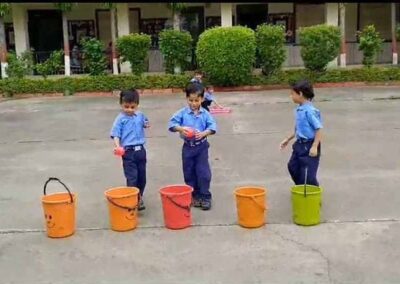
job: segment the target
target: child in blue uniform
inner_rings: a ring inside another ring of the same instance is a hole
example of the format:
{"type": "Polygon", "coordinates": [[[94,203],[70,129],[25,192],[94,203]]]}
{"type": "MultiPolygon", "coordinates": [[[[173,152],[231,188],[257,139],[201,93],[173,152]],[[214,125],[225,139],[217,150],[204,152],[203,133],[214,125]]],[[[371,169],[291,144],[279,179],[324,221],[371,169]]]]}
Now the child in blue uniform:
{"type": "Polygon", "coordinates": [[[307,180],[307,184],[312,185],[319,186],[317,178],[317,173],[321,152],[321,141],[322,135],[321,130],[323,127],[321,120],[321,115],[319,110],[313,106],[312,101],[314,97],[314,93],[312,85],[306,80],[302,80],[292,85],[292,89],[290,95],[294,103],[299,104],[295,110],[295,132],[282,141],[280,145],[282,151],[294,137],[296,140],[293,146],[293,151],[290,159],[288,163],[288,169],[292,179],[297,186],[305,183],[305,177],[307,180]],[[307,177],[305,173],[307,167],[307,177]]]}
{"type": "Polygon", "coordinates": [[[200,207],[204,210],[211,210],[212,202],[212,195],[210,191],[211,171],[208,159],[208,153],[209,145],[207,137],[216,133],[217,129],[216,123],[211,114],[200,106],[204,98],[204,89],[202,85],[197,83],[190,83],[185,89],[188,106],[181,109],[172,116],[169,122],[168,129],[172,132],[179,132],[184,141],[182,152],[183,172],[185,183],[193,188],[193,207],[200,207]],[[194,138],[188,138],[190,135],[190,128],[195,129],[196,133],[194,138]]]}
{"type": "Polygon", "coordinates": [[[209,111],[209,108],[213,102],[218,108],[222,108],[222,106],[216,101],[214,96],[213,93],[214,91],[213,86],[209,85],[205,87],[205,90],[204,99],[201,105],[202,105],[202,107],[208,111],[209,111]]]}
{"type": "Polygon", "coordinates": [[[124,173],[127,181],[127,186],[132,187],[136,187],[140,190],[139,203],[139,210],[144,210],[145,208],[143,200],[143,195],[146,183],[146,164],[147,160],[146,155],[146,150],[144,146],[146,142],[144,128],[150,127],[147,117],[143,113],[138,110],[139,100],[139,95],[137,91],[133,89],[120,92],[120,103],[122,111],[116,118],[113,124],[110,135],[113,140],[114,140],[115,148],[123,147],[125,151],[124,155],[122,156],[124,173]]]}
{"type": "Polygon", "coordinates": [[[200,84],[204,83],[202,81],[203,73],[201,71],[197,70],[194,73],[194,77],[189,81],[192,83],[196,83],[200,84]]]}

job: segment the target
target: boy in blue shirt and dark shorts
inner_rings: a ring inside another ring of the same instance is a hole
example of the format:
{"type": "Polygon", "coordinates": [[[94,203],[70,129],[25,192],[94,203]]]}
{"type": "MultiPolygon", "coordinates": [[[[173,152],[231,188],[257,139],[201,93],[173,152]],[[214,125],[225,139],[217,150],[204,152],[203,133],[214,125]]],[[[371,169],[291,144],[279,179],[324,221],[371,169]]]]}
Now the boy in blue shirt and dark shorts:
{"type": "Polygon", "coordinates": [[[312,85],[306,80],[302,80],[292,85],[292,88],[290,96],[294,103],[298,104],[298,106],[295,110],[295,129],[294,133],[282,141],[280,145],[282,151],[294,137],[296,140],[293,146],[293,151],[290,159],[288,163],[288,169],[293,181],[297,185],[306,184],[318,186],[317,173],[321,152],[321,140],[322,136],[321,129],[323,128],[320,111],[314,107],[311,101],[314,97],[314,93],[312,85]],[[304,181],[306,177],[308,181],[304,181]],[[306,168],[307,170],[307,178],[306,175],[306,168]]]}
{"type": "Polygon", "coordinates": [[[200,84],[195,82],[188,85],[185,90],[188,105],[175,113],[169,121],[168,129],[172,132],[179,132],[184,141],[182,152],[182,160],[183,172],[185,183],[193,188],[193,194],[192,192],[193,201],[192,203],[194,207],[200,207],[204,210],[211,209],[212,195],[210,191],[211,176],[211,171],[208,159],[208,153],[209,145],[207,137],[216,133],[217,129],[216,122],[209,112],[202,108],[201,104],[204,99],[204,87],[200,84]],[[193,129],[195,133],[192,133],[193,129]]]}
{"type": "Polygon", "coordinates": [[[140,190],[139,201],[139,210],[144,210],[145,208],[143,200],[143,195],[146,183],[146,164],[147,160],[146,155],[146,150],[144,146],[146,142],[144,128],[150,127],[148,119],[143,113],[138,110],[139,100],[139,95],[137,91],[133,89],[120,92],[120,103],[122,110],[120,114],[116,118],[113,124],[110,135],[114,141],[115,147],[114,152],[117,152],[120,147],[124,148],[124,153],[122,157],[124,173],[126,178],[128,187],[136,187],[140,190]]]}

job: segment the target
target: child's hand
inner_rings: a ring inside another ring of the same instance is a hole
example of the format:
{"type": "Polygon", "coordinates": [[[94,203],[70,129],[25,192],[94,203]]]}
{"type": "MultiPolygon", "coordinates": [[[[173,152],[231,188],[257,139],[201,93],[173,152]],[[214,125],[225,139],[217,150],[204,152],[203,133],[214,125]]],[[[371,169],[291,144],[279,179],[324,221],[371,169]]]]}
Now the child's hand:
{"type": "Polygon", "coordinates": [[[146,128],[149,128],[150,126],[149,120],[146,118],[144,120],[144,126],[142,127],[146,128]]]}
{"type": "Polygon", "coordinates": [[[310,148],[309,155],[309,156],[314,157],[316,157],[318,154],[318,148],[317,146],[313,146],[310,148]]]}
{"type": "Polygon", "coordinates": [[[120,156],[122,157],[125,153],[125,151],[123,147],[115,147],[113,153],[114,151],[114,155],[120,156]]]}
{"type": "Polygon", "coordinates": [[[192,131],[194,131],[189,127],[181,127],[179,131],[181,135],[182,134],[185,137],[190,137],[192,135],[192,131]]]}
{"type": "Polygon", "coordinates": [[[208,131],[205,131],[201,132],[196,132],[195,137],[196,140],[200,140],[208,136],[209,132],[208,131]]]}
{"type": "Polygon", "coordinates": [[[281,151],[285,149],[289,142],[289,141],[286,137],[280,144],[280,149],[281,151]]]}

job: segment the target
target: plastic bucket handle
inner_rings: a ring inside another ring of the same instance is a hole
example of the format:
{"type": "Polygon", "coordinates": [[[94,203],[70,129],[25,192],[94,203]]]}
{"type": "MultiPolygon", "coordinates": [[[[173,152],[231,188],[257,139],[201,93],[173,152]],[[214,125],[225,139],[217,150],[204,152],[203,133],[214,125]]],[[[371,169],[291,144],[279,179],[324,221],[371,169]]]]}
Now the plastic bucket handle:
{"type": "Polygon", "coordinates": [[[70,190],[68,188],[62,181],[57,178],[53,177],[51,177],[45,182],[44,187],[43,194],[46,195],[46,191],[48,183],[51,181],[58,181],[61,185],[65,186],[64,187],[67,191],[70,197],[71,201],[72,204],[73,202],[73,197],[70,190]]]}
{"type": "Polygon", "coordinates": [[[262,209],[264,211],[267,209],[265,205],[259,203],[254,196],[251,196],[251,198],[254,202],[255,203],[256,203],[258,207],[262,209]]]}
{"type": "Polygon", "coordinates": [[[190,206],[185,206],[178,203],[174,200],[173,199],[171,196],[167,195],[165,195],[174,205],[180,208],[185,210],[186,212],[185,216],[188,216],[186,217],[190,216],[190,206]]]}
{"type": "Polygon", "coordinates": [[[107,200],[112,204],[115,206],[128,211],[133,211],[137,209],[138,207],[138,203],[136,206],[132,207],[123,206],[118,204],[114,202],[111,198],[107,197],[107,200]]]}

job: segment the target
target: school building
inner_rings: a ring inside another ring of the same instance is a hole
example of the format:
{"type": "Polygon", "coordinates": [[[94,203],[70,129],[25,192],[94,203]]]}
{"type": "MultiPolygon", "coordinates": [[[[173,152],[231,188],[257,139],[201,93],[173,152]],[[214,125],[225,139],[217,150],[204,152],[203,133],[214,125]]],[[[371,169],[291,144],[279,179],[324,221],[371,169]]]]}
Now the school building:
{"type": "MultiPolygon", "coordinates": [[[[400,12],[398,3],[348,3],[344,4],[334,3],[277,3],[259,2],[257,3],[187,3],[187,8],[181,13],[181,28],[190,32],[195,39],[207,28],[215,26],[226,26],[240,25],[254,28],[261,23],[282,24],[286,29],[286,40],[287,58],[284,66],[291,67],[302,66],[297,30],[302,27],[325,23],[341,27],[343,38],[341,54],[333,65],[343,66],[361,64],[362,55],[358,48],[357,31],[362,30],[364,26],[374,24],[384,40],[383,49],[378,58],[378,63],[391,64],[397,64],[397,44],[395,32],[400,12]]],[[[13,3],[11,13],[5,17],[6,40],[8,50],[14,50],[19,54],[28,49],[33,49],[35,60],[40,62],[46,59],[52,51],[63,48],[62,21],[62,13],[56,9],[53,3],[13,3]]],[[[149,53],[148,72],[154,72],[163,71],[163,61],[158,45],[158,34],[162,29],[173,26],[172,12],[166,3],[117,3],[115,18],[117,36],[140,32],[150,34],[152,38],[152,46],[149,53]]],[[[111,26],[110,11],[104,7],[104,3],[79,3],[67,14],[71,73],[80,73],[81,59],[79,41],[82,37],[89,36],[99,38],[108,48],[111,41],[111,26]]],[[[121,68],[122,72],[130,71],[125,68],[121,68]]]]}

